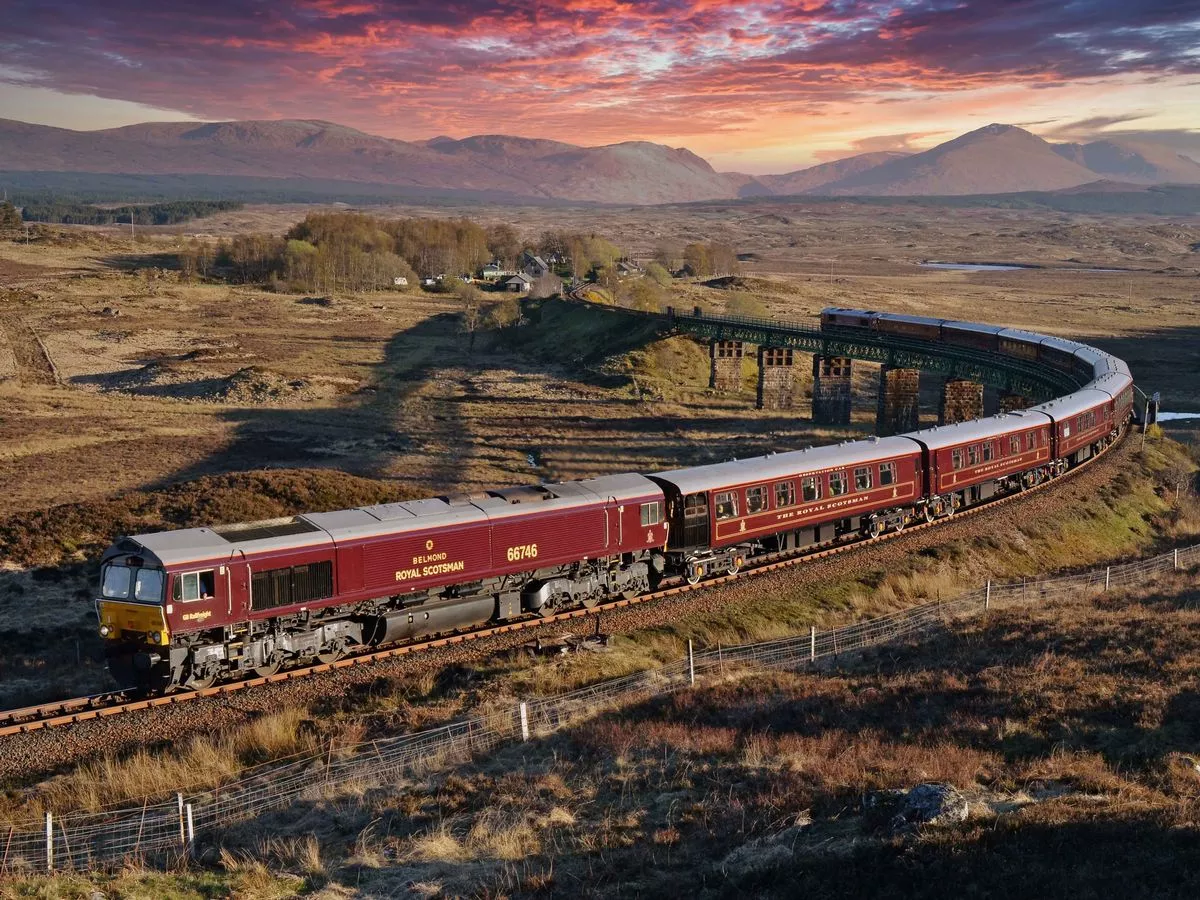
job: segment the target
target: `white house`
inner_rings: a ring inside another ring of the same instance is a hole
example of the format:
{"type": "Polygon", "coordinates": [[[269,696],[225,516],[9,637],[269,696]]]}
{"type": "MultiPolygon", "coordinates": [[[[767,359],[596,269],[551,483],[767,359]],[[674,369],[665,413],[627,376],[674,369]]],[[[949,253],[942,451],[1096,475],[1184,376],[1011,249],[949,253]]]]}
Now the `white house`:
{"type": "Polygon", "coordinates": [[[395,276],[393,279],[394,286],[403,287],[408,285],[408,281],[407,277],[403,276],[395,276]]]}

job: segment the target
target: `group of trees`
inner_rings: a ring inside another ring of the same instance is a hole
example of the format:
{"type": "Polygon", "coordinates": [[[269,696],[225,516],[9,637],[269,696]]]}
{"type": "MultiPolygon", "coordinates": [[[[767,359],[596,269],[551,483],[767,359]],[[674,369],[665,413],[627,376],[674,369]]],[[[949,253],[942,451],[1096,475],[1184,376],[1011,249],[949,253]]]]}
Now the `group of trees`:
{"type": "Polygon", "coordinates": [[[655,261],[669,271],[680,272],[696,277],[709,277],[736,274],[740,271],[740,265],[735,248],[727,244],[716,242],[695,242],[684,244],[680,242],[667,240],[659,243],[655,252],[655,261]]]}
{"type": "Polygon", "coordinates": [[[25,221],[33,221],[66,224],[99,225],[128,224],[132,221],[137,225],[172,225],[218,213],[242,208],[242,202],[223,200],[187,200],[113,207],[104,207],[65,200],[34,201],[24,206],[23,215],[25,221]]]}

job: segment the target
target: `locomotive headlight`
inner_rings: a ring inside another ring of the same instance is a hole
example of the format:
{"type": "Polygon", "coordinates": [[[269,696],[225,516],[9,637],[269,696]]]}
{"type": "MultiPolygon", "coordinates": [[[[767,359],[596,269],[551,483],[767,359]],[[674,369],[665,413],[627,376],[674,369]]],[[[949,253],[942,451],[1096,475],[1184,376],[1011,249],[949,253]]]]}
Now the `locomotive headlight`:
{"type": "Polygon", "coordinates": [[[107,637],[111,632],[111,628],[107,625],[101,625],[99,628],[99,634],[103,637],[107,637]]]}
{"type": "Polygon", "coordinates": [[[155,632],[151,633],[150,637],[152,642],[156,644],[161,644],[162,638],[161,632],[155,632]]]}

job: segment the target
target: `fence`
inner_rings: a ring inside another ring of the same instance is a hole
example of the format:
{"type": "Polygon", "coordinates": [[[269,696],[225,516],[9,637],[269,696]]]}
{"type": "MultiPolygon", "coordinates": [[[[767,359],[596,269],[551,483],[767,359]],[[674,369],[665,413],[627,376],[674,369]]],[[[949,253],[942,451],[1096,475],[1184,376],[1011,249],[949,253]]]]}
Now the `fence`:
{"type": "Polygon", "coordinates": [[[931,603],[839,628],[811,632],[798,637],[692,653],[678,662],[555,696],[528,700],[508,709],[418,733],[364,743],[336,756],[332,753],[262,766],[219,788],[188,796],[96,813],[46,814],[45,820],[0,830],[0,871],[83,870],[121,864],[127,860],[188,854],[195,846],[197,834],[214,835],[222,828],[304,800],[317,801],[347,784],[382,784],[535,735],[545,734],[617,702],[679,690],[728,668],[792,669],[941,626],[950,619],[984,612],[994,605],[1040,600],[1142,584],[1156,575],[1200,565],[1200,544],[1155,557],[1069,576],[984,586],[945,602],[931,603]]]}

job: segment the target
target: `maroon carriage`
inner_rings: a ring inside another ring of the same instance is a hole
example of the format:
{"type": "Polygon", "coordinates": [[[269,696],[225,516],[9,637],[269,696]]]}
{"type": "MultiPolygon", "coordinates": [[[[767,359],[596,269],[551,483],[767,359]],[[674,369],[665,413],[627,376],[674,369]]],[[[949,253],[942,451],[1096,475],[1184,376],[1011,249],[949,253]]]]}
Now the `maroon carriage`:
{"type": "Polygon", "coordinates": [[[1050,416],[1054,421],[1054,457],[1073,465],[1085,460],[1107,443],[1117,430],[1119,424],[1115,419],[1113,398],[1106,392],[1094,389],[1085,389],[1031,408],[1050,416]]]}
{"type": "Polygon", "coordinates": [[[1051,419],[1043,413],[1021,411],[988,418],[927,429],[906,435],[924,448],[924,466],[927,478],[928,502],[925,508],[928,519],[989,498],[1000,489],[1026,486],[1040,479],[1039,472],[1051,462],[1051,419]]]}
{"type": "Polygon", "coordinates": [[[860,530],[876,535],[889,526],[902,527],[923,495],[920,447],[908,438],[890,438],[846,443],[654,474],[649,476],[663,488],[672,535],[667,548],[668,566],[693,581],[716,571],[736,571],[750,551],[759,545],[770,550],[790,550],[831,540],[839,534],[860,530]]]}

